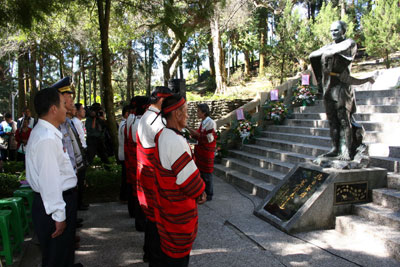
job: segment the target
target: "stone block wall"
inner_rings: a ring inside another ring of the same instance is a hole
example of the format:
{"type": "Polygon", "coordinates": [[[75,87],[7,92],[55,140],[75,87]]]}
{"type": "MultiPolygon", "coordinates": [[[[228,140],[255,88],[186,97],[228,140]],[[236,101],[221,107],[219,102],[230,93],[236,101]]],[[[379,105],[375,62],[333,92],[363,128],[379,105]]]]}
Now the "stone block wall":
{"type": "Polygon", "coordinates": [[[234,100],[220,100],[198,101],[188,101],[188,113],[189,117],[188,122],[188,126],[195,129],[199,127],[201,120],[197,118],[197,105],[201,103],[205,103],[209,105],[211,115],[209,116],[215,120],[220,118],[228,114],[234,110],[242,106],[253,99],[236,99],[234,100]]]}

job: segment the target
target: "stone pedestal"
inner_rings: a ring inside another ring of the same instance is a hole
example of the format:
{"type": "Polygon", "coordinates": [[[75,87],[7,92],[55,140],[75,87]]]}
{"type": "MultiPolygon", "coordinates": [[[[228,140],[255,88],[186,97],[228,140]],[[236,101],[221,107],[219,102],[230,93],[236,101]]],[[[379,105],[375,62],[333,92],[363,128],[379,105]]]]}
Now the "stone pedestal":
{"type": "Polygon", "coordinates": [[[308,163],[304,163],[298,165],[289,172],[282,181],[266,198],[255,210],[255,215],[265,220],[286,232],[291,233],[323,229],[329,229],[334,228],[335,216],[347,214],[351,213],[351,204],[356,203],[367,202],[371,201],[372,189],[384,187],[387,185],[386,170],[378,168],[369,168],[350,170],[341,170],[330,168],[324,168],[308,163]]]}

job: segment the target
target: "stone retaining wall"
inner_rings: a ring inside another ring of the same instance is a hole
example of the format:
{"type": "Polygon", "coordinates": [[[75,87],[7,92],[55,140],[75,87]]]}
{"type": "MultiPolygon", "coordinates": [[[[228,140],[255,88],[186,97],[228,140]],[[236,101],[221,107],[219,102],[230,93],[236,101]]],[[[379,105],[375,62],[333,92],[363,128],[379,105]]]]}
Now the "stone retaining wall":
{"type": "Polygon", "coordinates": [[[188,126],[192,128],[197,129],[199,126],[201,120],[197,118],[197,105],[201,103],[207,103],[210,109],[210,117],[215,120],[216,120],[226,115],[250,101],[253,99],[236,99],[234,100],[220,100],[198,101],[188,101],[188,113],[189,117],[188,122],[188,126]]]}

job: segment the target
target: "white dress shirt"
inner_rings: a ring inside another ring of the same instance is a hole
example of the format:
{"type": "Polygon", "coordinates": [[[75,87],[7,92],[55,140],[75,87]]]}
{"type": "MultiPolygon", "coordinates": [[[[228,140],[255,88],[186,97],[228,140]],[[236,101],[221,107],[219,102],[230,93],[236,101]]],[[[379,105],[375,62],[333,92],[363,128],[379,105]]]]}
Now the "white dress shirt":
{"type": "Polygon", "coordinates": [[[76,187],[77,183],[77,179],[69,157],[68,153],[63,150],[62,137],[61,132],[50,123],[44,120],[40,119],[32,131],[26,149],[26,173],[27,181],[34,191],[40,193],[47,214],[52,216],[53,220],[60,222],[65,221],[66,217],[65,207],[66,205],[63,199],[63,191],[76,187]]]}
{"type": "Polygon", "coordinates": [[[73,117],[72,120],[77,131],[83,148],[87,148],[86,140],[85,138],[85,134],[86,132],[84,123],[78,118],[77,117],[73,117]]]}
{"type": "Polygon", "coordinates": [[[126,119],[123,118],[119,125],[118,132],[118,144],[119,142],[118,149],[118,158],[120,161],[124,161],[125,160],[124,149],[124,140],[125,138],[124,133],[126,125],[126,119]]]}
{"type": "Polygon", "coordinates": [[[155,143],[154,140],[155,136],[159,131],[165,127],[165,125],[161,116],[161,114],[159,115],[160,110],[154,107],[150,106],[148,109],[141,118],[138,127],[137,133],[139,137],[141,143],[144,148],[150,148],[155,147],[155,143]]]}

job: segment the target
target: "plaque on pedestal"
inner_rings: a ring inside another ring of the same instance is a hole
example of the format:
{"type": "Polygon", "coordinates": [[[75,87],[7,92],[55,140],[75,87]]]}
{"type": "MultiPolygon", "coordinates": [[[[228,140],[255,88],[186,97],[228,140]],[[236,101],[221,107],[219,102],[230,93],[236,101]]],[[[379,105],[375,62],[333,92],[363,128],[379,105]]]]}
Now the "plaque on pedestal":
{"type": "Polygon", "coordinates": [[[293,168],[256,209],[254,214],[267,221],[282,230],[290,233],[333,228],[336,215],[350,214],[352,209],[352,203],[369,201],[371,194],[371,189],[384,187],[387,182],[386,173],[386,169],[375,168],[371,168],[348,170],[343,170],[331,168],[323,168],[314,164],[302,163],[293,168]]]}

